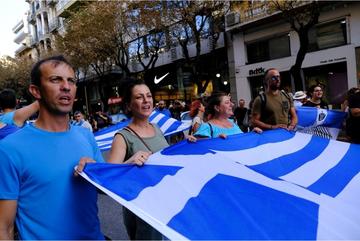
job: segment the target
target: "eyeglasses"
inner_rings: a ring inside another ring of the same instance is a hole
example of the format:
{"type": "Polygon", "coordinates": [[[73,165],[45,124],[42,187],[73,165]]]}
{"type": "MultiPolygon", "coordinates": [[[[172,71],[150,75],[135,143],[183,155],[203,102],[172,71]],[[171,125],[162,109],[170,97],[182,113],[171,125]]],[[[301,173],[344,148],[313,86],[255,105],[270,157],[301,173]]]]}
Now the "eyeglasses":
{"type": "Polygon", "coordinates": [[[280,79],[280,75],[275,75],[270,78],[272,81],[279,80],[280,79]]]}
{"type": "Polygon", "coordinates": [[[323,90],[319,89],[315,90],[313,91],[315,92],[323,92],[323,90]]]}

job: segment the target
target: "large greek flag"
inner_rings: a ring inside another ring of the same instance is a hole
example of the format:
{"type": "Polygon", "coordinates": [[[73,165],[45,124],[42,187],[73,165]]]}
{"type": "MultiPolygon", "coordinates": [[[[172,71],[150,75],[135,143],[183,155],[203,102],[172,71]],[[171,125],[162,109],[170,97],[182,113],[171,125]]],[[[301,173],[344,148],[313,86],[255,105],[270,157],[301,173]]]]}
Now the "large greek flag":
{"type": "Polygon", "coordinates": [[[347,114],[344,112],[336,110],[329,110],[312,107],[297,107],[296,110],[298,118],[297,130],[302,132],[319,136],[331,139],[336,139],[342,127],[343,122],[347,114]]]}
{"type": "MultiPolygon", "coordinates": [[[[170,118],[156,111],[153,111],[149,118],[150,122],[158,125],[165,136],[166,136],[183,131],[189,129],[191,122],[187,121],[182,122],[177,120],[173,118],[170,118]]],[[[124,121],[103,129],[95,133],[94,134],[96,140],[99,147],[101,151],[108,151],[111,147],[112,141],[114,136],[117,131],[125,127],[129,124],[131,120],[129,119],[124,121]]]]}
{"type": "Polygon", "coordinates": [[[291,132],[279,129],[257,134],[253,132],[231,136],[224,140],[219,138],[200,140],[195,143],[181,142],[152,155],[144,167],[100,163],[87,165],[82,175],[96,186],[139,216],[170,239],[174,239],[259,240],[264,239],[283,240],[360,239],[360,145],[346,143],[298,132],[291,132]]]}

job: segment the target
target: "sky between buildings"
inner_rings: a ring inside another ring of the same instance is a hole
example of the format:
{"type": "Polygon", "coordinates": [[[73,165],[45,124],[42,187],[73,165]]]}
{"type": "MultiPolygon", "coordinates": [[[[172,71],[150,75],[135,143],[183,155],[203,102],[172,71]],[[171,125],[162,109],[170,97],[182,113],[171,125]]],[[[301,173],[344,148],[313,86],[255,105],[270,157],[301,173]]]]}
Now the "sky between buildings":
{"type": "Polygon", "coordinates": [[[28,3],[25,2],[25,0],[0,0],[0,56],[7,55],[14,57],[15,51],[21,45],[17,45],[14,41],[16,35],[12,32],[12,28],[24,17],[24,13],[28,10],[28,3]]]}

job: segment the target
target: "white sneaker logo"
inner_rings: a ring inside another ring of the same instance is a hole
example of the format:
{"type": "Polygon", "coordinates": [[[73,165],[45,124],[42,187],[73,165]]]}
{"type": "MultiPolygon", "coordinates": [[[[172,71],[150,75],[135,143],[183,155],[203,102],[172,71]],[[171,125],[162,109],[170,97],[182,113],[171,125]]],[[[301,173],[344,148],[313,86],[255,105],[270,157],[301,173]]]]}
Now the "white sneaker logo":
{"type": "Polygon", "coordinates": [[[162,81],[169,73],[170,72],[167,73],[161,77],[159,78],[158,79],[156,75],[154,78],[154,83],[157,84],[161,82],[159,81],[162,81]]]}

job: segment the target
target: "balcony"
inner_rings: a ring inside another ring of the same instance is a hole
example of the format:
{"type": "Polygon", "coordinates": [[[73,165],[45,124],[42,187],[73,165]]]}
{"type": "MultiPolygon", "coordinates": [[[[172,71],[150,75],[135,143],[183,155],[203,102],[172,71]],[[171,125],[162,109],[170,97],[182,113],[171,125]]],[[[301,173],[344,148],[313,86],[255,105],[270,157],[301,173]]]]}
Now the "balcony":
{"type": "Polygon", "coordinates": [[[53,20],[49,23],[49,32],[54,32],[59,26],[59,21],[57,18],[53,20]]]}
{"type": "Polygon", "coordinates": [[[27,32],[26,34],[23,30],[19,32],[18,33],[15,38],[14,41],[14,42],[18,44],[22,43],[25,39],[27,35],[27,32]]]}
{"type": "Polygon", "coordinates": [[[39,39],[39,41],[45,40],[46,38],[50,38],[50,34],[48,33],[38,33],[39,39]]]}
{"type": "MultiPolygon", "coordinates": [[[[276,16],[281,12],[277,10],[271,4],[271,2],[265,1],[260,1],[258,2],[254,2],[252,6],[248,8],[237,11],[231,12],[225,16],[226,28],[230,28],[243,26],[257,21],[260,20],[262,21],[271,16],[276,16]]],[[[299,1],[293,6],[297,8],[308,4],[312,2],[308,1],[299,1]]],[[[265,20],[268,21],[270,20],[265,20]]]]}
{"type": "Polygon", "coordinates": [[[29,45],[32,47],[34,47],[37,43],[38,45],[38,41],[39,42],[37,37],[32,36],[29,41],[29,45]]]}
{"type": "Polygon", "coordinates": [[[33,13],[29,12],[27,19],[29,23],[36,23],[36,17],[35,13],[33,13]]]}
{"type": "Polygon", "coordinates": [[[55,0],[46,0],[47,5],[50,6],[55,6],[57,3],[57,1],[55,0]]]}
{"type": "Polygon", "coordinates": [[[56,7],[56,11],[59,17],[61,17],[66,18],[70,16],[70,11],[75,11],[80,6],[85,3],[78,0],[59,0],[57,3],[56,7]]]}
{"type": "Polygon", "coordinates": [[[22,44],[19,48],[15,50],[15,55],[21,55],[21,53],[29,49],[31,49],[31,47],[25,44],[22,44]]]}

